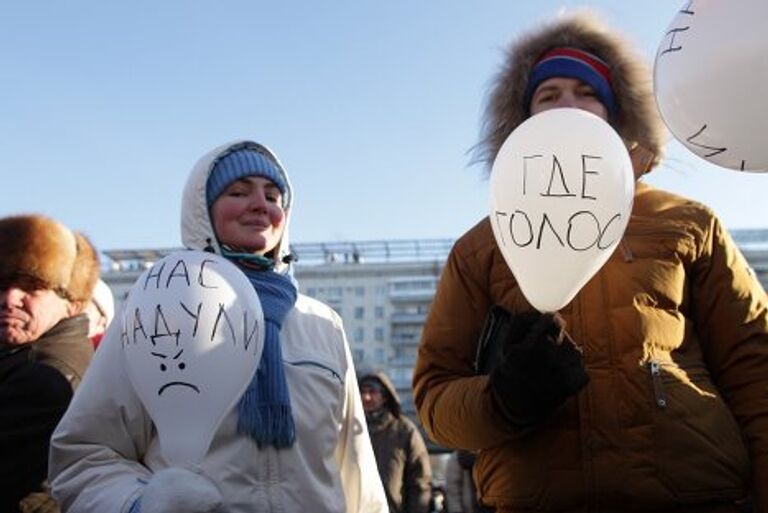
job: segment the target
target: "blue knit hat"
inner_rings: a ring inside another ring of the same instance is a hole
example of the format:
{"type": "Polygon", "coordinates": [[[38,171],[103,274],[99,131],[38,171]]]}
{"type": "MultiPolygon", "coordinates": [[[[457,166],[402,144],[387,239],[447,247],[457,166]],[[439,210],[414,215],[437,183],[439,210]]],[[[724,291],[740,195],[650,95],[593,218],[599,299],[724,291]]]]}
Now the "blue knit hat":
{"type": "Polygon", "coordinates": [[[610,118],[614,118],[617,114],[617,105],[611,82],[611,74],[609,66],[602,59],[591,53],[577,48],[567,47],[559,47],[547,51],[536,63],[531,72],[524,96],[524,108],[529,111],[532,97],[537,87],[545,80],[555,77],[565,77],[577,79],[591,87],[601,102],[605,106],[610,118]]]}
{"type": "Polygon", "coordinates": [[[259,176],[267,179],[274,183],[282,193],[284,204],[286,199],[286,181],[283,173],[275,162],[265,155],[253,149],[247,148],[241,148],[226,154],[216,161],[208,178],[206,188],[206,198],[209,208],[231,183],[249,176],[259,176]]]}

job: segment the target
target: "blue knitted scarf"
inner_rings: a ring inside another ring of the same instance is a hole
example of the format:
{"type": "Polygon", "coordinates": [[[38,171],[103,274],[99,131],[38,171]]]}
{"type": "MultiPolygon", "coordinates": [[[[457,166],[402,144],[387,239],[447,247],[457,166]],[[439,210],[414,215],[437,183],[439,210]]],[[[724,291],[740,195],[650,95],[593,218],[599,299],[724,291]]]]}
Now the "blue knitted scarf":
{"type": "Polygon", "coordinates": [[[238,405],[238,431],[251,437],[260,448],[266,445],[270,445],[277,449],[291,447],[295,440],[295,428],[291,408],[289,391],[283,366],[280,333],[282,323],[286,315],[295,304],[297,297],[296,287],[290,277],[270,270],[251,269],[243,265],[239,265],[254,287],[260,299],[265,319],[265,339],[263,352],[255,375],[238,405]]]}

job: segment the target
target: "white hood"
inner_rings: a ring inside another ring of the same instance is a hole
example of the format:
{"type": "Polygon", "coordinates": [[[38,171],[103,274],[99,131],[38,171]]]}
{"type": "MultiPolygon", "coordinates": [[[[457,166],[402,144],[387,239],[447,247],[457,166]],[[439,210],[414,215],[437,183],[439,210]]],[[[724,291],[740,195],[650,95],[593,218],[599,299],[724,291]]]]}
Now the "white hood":
{"type": "Polygon", "coordinates": [[[241,149],[251,149],[258,152],[273,161],[282,174],[286,184],[285,201],[285,228],[282,238],[275,251],[276,259],[275,270],[284,273],[288,272],[290,263],[283,260],[290,254],[289,233],[290,212],[293,201],[293,190],[288,176],[285,170],[274,153],[265,146],[253,141],[245,140],[238,140],[218,147],[201,157],[192,169],[187,181],[183,192],[181,210],[181,231],[182,243],[186,248],[198,250],[207,250],[221,255],[221,248],[215,236],[206,199],[206,187],[208,178],[216,162],[225,155],[233,151],[241,149]]]}

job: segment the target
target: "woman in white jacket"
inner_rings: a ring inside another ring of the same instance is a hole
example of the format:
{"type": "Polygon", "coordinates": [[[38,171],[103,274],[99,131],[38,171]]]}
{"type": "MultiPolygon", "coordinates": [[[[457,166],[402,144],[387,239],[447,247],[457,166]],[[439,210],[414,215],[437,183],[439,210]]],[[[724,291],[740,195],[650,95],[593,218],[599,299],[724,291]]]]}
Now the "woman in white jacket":
{"type": "Polygon", "coordinates": [[[339,316],[328,306],[298,293],[288,272],[290,264],[287,223],[294,195],[287,175],[275,155],[257,142],[240,141],[217,148],[199,160],[189,177],[183,196],[181,226],[183,245],[188,248],[219,253],[237,264],[254,285],[265,311],[265,346],[257,372],[237,407],[225,417],[202,464],[193,469],[168,467],[160,453],[158,436],[151,420],[131,386],[122,362],[118,322],[108,331],[74,401],[51,438],[50,475],[54,495],[65,513],[174,513],[329,512],[387,512],[387,506],[370,443],[349,350],[339,316]]]}

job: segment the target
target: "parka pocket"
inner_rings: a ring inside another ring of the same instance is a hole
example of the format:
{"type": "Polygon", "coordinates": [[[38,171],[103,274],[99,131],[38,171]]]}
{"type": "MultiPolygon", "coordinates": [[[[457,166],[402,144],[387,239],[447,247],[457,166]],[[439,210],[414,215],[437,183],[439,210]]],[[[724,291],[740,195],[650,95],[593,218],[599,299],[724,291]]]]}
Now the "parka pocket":
{"type": "Polygon", "coordinates": [[[667,220],[641,218],[633,216],[622,240],[622,256],[625,260],[642,259],[646,258],[668,260],[677,260],[695,252],[696,243],[690,229],[678,222],[667,220]]]}
{"type": "Polygon", "coordinates": [[[339,427],[343,421],[345,390],[343,375],[335,364],[313,357],[303,359],[283,360],[288,380],[292,410],[297,432],[297,438],[318,445],[322,454],[332,454],[338,442],[339,427]]]}
{"type": "Polygon", "coordinates": [[[697,251],[695,238],[682,227],[668,221],[655,226],[649,223],[633,219],[621,243],[621,250],[611,258],[620,259],[621,287],[613,287],[612,290],[625,294],[623,301],[635,303],[640,302],[636,307],[642,308],[651,305],[657,308],[674,310],[684,303],[688,268],[696,256],[697,251]]]}
{"type": "Polygon", "coordinates": [[[741,431],[733,416],[714,385],[705,367],[684,369],[671,362],[651,361],[648,366],[654,405],[655,455],[660,478],[678,500],[685,502],[698,502],[717,499],[736,499],[742,496],[749,479],[750,466],[749,458],[741,431]]]}
{"type": "Polygon", "coordinates": [[[317,372],[319,372],[336,381],[343,387],[344,381],[339,371],[338,371],[330,364],[319,361],[304,359],[306,360],[289,361],[285,361],[285,364],[296,367],[304,367],[308,369],[313,369],[317,372]]]}
{"type": "Polygon", "coordinates": [[[583,493],[583,452],[578,424],[578,406],[576,398],[572,397],[566,401],[561,410],[548,421],[514,440],[506,440],[502,444],[479,452],[475,465],[475,477],[479,492],[488,504],[494,504],[498,509],[506,511],[569,511],[581,500],[583,493]]]}

